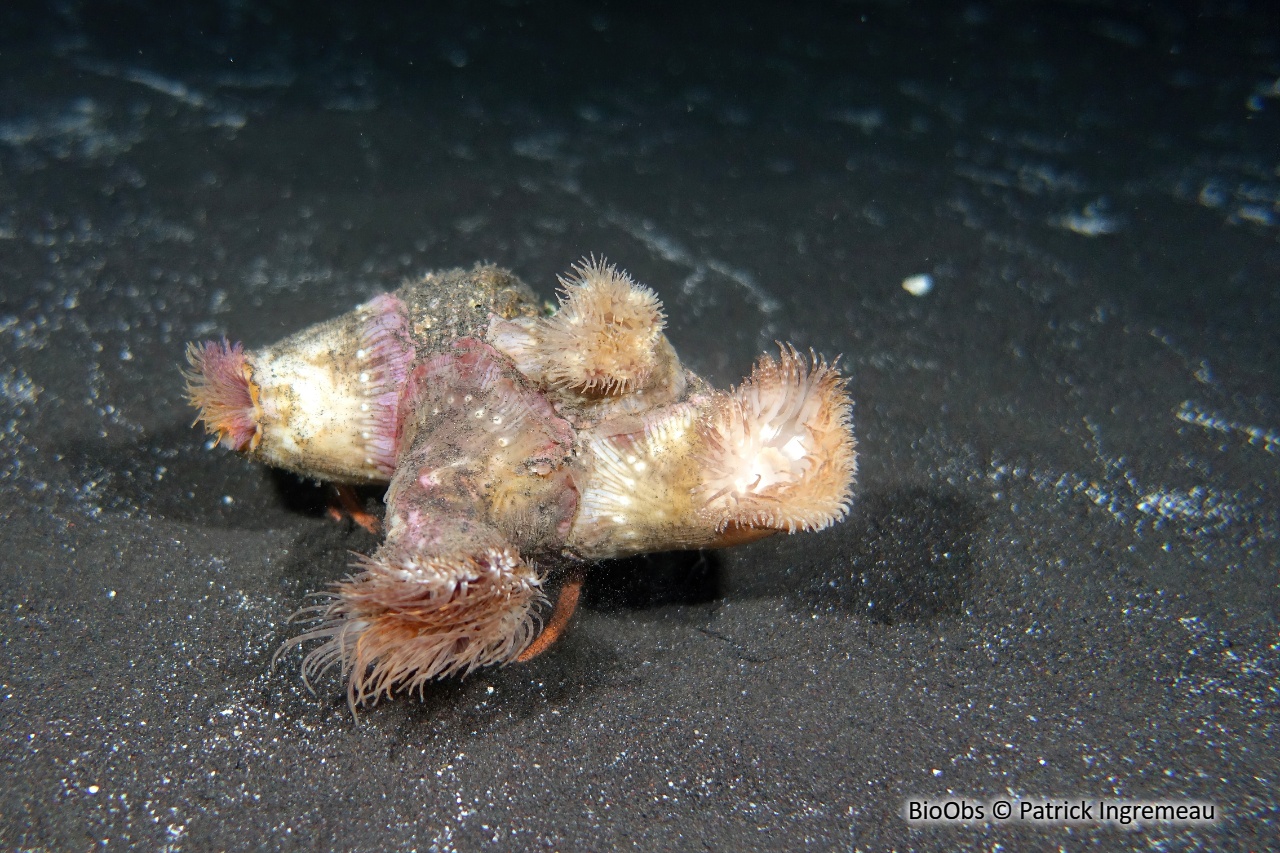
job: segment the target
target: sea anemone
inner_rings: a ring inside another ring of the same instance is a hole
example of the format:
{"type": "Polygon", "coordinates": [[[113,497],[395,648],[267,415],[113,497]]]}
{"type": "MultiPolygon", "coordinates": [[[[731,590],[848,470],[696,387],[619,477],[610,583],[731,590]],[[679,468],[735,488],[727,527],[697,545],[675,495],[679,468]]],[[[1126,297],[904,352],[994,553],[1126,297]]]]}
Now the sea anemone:
{"type": "Polygon", "coordinates": [[[629,275],[601,259],[580,260],[568,276],[559,277],[561,288],[559,309],[551,318],[518,318],[512,321],[495,320],[490,326],[488,340],[512,359],[523,374],[553,389],[591,397],[615,397],[643,390],[670,349],[663,334],[665,319],[660,301],[653,291],[635,282],[629,275]]]}
{"type": "Polygon", "coordinates": [[[656,347],[665,325],[661,302],[653,291],[633,281],[629,275],[604,261],[593,259],[578,262],[569,276],[560,278],[561,298],[559,311],[546,321],[541,344],[546,349],[547,379],[551,385],[570,388],[583,393],[603,395],[624,394],[643,387],[657,363],[656,347]]]}
{"type": "Polygon", "coordinates": [[[187,397],[199,411],[197,422],[203,420],[207,433],[217,436],[217,443],[238,451],[255,449],[261,440],[260,412],[257,405],[258,388],[252,381],[244,350],[240,343],[230,344],[225,339],[220,342],[214,341],[188,345],[186,355],[190,369],[184,372],[187,397]]]}
{"type": "Polygon", "coordinates": [[[695,455],[700,443],[696,422],[702,413],[696,404],[675,404],[637,417],[617,418],[583,433],[587,469],[569,546],[582,558],[601,559],[654,551],[702,547],[713,539],[717,531],[697,515],[691,494],[699,482],[695,455]]]}
{"type": "Polygon", "coordinates": [[[389,480],[394,471],[397,451],[396,434],[398,419],[398,401],[414,354],[404,304],[392,294],[380,294],[361,308],[368,313],[361,330],[360,344],[355,354],[361,370],[360,377],[368,399],[360,403],[358,421],[355,427],[364,443],[365,460],[389,480]]]}
{"type": "Polygon", "coordinates": [[[556,414],[547,399],[531,387],[492,346],[473,338],[464,338],[455,342],[452,348],[418,365],[408,376],[402,394],[402,412],[398,429],[398,442],[405,447],[414,442],[418,430],[428,424],[434,429],[448,429],[476,446],[461,449],[488,452],[518,444],[517,450],[533,454],[548,449],[539,442],[544,436],[548,442],[563,444],[562,454],[572,442],[572,431],[556,414]],[[526,425],[532,422],[532,432],[526,425]]]}
{"type": "Polygon", "coordinates": [[[531,643],[541,625],[534,609],[544,601],[539,574],[511,547],[490,547],[473,553],[444,556],[392,555],[382,553],[358,561],[360,573],[335,585],[328,602],[299,612],[312,615],[320,623],[281,648],[319,639],[325,642],[305,656],[302,669],[307,684],[335,666],[348,681],[348,701],[352,710],[399,690],[422,692],[430,680],[453,675],[464,675],[476,667],[511,662],[531,643]]]}
{"type": "Polygon", "coordinates": [[[404,304],[393,294],[383,294],[347,314],[304,330],[273,345],[246,353],[239,345],[203,344],[188,355],[204,382],[188,381],[193,402],[199,394],[229,400],[215,407],[203,406],[201,415],[209,429],[227,432],[226,423],[235,425],[233,448],[246,451],[269,464],[341,483],[387,482],[394,470],[396,454],[395,431],[399,395],[415,353],[404,304]],[[246,422],[253,429],[250,439],[244,440],[246,422]]]}
{"type": "Polygon", "coordinates": [[[813,354],[807,359],[791,347],[782,346],[779,360],[762,355],[748,380],[729,393],[718,393],[712,412],[701,424],[705,445],[699,459],[702,481],[696,492],[702,504],[701,514],[714,521],[718,530],[734,539],[733,528],[765,528],[790,532],[822,530],[847,515],[856,467],[855,443],[851,431],[852,402],[845,391],[845,381],[833,365],[813,354]]]}
{"type": "Polygon", "coordinates": [[[544,395],[512,368],[509,361],[488,344],[473,338],[462,338],[448,351],[423,362],[411,372],[402,397],[402,416],[398,442],[401,449],[399,468],[387,497],[389,512],[412,506],[428,512],[465,515],[488,522],[519,548],[546,548],[562,542],[578,503],[568,464],[574,449],[574,432],[568,423],[558,416],[544,395]]]}

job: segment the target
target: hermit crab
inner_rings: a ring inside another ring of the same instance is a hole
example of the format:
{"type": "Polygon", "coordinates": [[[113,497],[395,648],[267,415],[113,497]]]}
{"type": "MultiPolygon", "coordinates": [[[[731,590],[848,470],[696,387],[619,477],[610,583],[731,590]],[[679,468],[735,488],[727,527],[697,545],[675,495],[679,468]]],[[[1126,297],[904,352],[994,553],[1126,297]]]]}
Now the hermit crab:
{"type": "Polygon", "coordinates": [[[649,552],[730,546],[773,534],[822,530],[848,512],[856,466],[850,399],[835,364],[785,345],[758,360],[748,378],[732,390],[717,390],[683,366],[664,333],[665,317],[658,295],[606,261],[590,258],[560,279],[559,308],[545,311],[529,288],[510,272],[491,265],[429,273],[335,318],[254,351],[221,340],[188,346],[187,395],[215,442],[261,462],[341,485],[386,484],[385,539],[373,555],[358,558],[353,573],[303,612],[312,625],[284,646],[315,644],[302,660],[303,676],[309,680],[336,666],[345,679],[351,710],[399,691],[421,691],[435,679],[529,658],[544,650],[563,629],[577,600],[580,569],[594,561],[649,552]],[[543,586],[550,570],[571,570],[545,628],[540,612],[548,605],[543,586]]]}

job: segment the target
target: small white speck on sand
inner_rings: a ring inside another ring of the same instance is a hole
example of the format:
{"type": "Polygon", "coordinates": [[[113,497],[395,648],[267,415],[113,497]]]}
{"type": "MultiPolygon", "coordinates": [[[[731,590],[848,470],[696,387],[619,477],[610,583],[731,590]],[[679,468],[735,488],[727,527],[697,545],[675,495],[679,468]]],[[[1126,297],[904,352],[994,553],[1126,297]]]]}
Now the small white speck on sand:
{"type": "Polygon", "coordinates": [[[914,296],[921,297],[928,294],[932,291],[934,284],[932,275],[926,274],[917,274],[905,278],[902,283],[902,288],[910,294],[914,296]]]}

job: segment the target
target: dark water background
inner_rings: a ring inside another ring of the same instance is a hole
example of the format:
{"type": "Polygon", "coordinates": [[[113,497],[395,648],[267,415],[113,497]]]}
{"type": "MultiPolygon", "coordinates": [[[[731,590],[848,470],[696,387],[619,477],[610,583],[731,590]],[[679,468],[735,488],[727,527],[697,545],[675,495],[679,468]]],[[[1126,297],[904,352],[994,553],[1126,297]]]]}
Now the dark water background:
{"type": "Polygon", "coordinates": [[[1277,842],[1280,500],[1280,6],[1269,2],[582,4],[68,3],[0,8],[0,846],[15,848],[588,849],[1260,849],[1277,842]],[[590,252],[605,255],[660,292],[684,360],[720,384],[736,381],[775,338],[843,357],[857,405],[862,470],[853,517],[822,535],[776,539],[711,557],[650,558],[600,568],[569,638],[531,665],[486,672],[378,707],[353,725],[336,679],[307,694],[292,659],[269,671],[287,616],[377,540],[323,516],[324,491],[207,449],[183,400],[179,367],[187,340],[225,335],[259,346],[429,269],[489,260],[511,267],[549,298],[556,273],[590,252]],[[1063,795],[1212,800],[1228,815],[1216,828],[908,828],[899,811],[906,796],[1063,795]],[[928,274],[933,291],[914,297],[901,283],[928,274]]]}

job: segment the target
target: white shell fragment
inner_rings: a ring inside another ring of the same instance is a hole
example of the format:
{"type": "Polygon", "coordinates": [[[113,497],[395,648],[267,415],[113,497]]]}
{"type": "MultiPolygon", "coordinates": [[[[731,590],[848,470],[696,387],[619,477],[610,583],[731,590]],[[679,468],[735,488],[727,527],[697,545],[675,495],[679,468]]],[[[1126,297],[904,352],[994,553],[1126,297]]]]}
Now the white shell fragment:
{"type": "Polygon", "coordinates": [[[928,294],[932,291],[934,282],[932,276],[928,274],[917,274],[904,279],[902,283],[902,288],[910,294],[914,296],[921,297],[928,294]]]}

